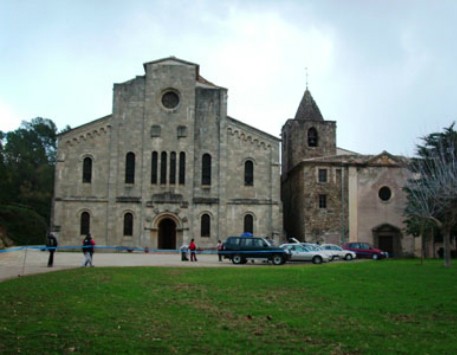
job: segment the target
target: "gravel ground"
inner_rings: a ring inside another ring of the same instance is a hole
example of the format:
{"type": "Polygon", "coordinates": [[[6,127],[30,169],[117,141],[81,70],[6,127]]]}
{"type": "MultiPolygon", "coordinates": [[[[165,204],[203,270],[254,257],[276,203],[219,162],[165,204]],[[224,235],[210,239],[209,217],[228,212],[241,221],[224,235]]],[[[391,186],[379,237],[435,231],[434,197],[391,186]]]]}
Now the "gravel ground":
{"type": "MultiPolygon", "coordinates": [[[[0,281],[13,278],[40,273],[75,268],[80,268],[83,261],[83,254],[79,252],[56,252],[54,255],[54,267],[47,267],[49,253],[45,251],[33,250],[28,249],[17,251],[0,253],[0,281]]],[[[118,267],[141,266],[162,266],[185,267],[242,267],[233,264],[227,259],[220,263],[216,254],[197,254],[198,262],[185,262],[181,261],[181,255],[177,253],[143,253],[135,252],[109,253],[101,252],[95,253],[93,262],[96,267],[118,267]]],[[[265,265],[260,261],[256,261],[256,265],[265,265]]]]}

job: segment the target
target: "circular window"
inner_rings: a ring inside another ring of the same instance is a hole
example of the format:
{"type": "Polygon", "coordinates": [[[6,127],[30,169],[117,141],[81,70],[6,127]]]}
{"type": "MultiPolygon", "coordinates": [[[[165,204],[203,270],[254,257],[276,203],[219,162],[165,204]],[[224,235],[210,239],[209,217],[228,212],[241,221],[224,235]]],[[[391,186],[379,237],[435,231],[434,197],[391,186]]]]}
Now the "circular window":
{"type": "Polygon", "coordinates": [[[386,186],[384,186],[379,190],[378,194],[379,198],[383,201],[387,201],[391,199],[392,193],[390,188],[386,186]]]}
{"type": "Polygon", "coordinates": [[[177,107],[179,103],[179,95],[174,91],[166,91],[162,96],[162,103],[165,108],[169,109],[173,109],[177,107]]]}

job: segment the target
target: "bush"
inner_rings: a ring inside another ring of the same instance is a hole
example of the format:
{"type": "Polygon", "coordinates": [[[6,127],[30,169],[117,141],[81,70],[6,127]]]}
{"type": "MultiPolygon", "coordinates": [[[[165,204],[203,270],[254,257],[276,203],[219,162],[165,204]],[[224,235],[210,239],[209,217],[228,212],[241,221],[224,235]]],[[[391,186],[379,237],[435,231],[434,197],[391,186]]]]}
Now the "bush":
{"type": "Polygon", "coordinates": [[[40,245],[44,243],[48,227],[46,222],[43,217],[38,214],[34,211],[24,207],[13,205],[0,205],[0,224],[6,231],[7,237],[13,241],[15,245],[40,245]]]}

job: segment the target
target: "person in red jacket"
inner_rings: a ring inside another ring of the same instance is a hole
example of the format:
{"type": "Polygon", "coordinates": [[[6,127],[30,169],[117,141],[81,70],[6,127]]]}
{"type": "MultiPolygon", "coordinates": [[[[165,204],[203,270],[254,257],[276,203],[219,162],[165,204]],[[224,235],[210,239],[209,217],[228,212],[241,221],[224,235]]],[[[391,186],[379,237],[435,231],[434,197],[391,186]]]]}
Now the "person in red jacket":
{"type": "Polygon", "coordinates": [[[196,254],[196,245],[193,238],[191,241],[189,245],[190,255],[190,261],[197,261],[196,254]]]}

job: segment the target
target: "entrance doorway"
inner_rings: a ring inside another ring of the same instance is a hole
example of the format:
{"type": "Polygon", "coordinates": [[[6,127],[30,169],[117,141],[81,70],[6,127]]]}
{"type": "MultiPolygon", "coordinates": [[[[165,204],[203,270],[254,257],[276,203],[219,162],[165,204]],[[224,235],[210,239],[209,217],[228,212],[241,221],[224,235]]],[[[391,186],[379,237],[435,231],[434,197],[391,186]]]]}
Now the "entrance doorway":
{"type": "Polygon", "coordinates": [[[389,224],[383,224],[373,229],[374,246],[384,251],[388,252],[390,257],[400,256],[402,255],[401,238],[401,230],[398,228],[389,224]]]}
{"type": "Polygon", "coordinates": [[[158,249],[176,249],[176,223],[171,219],[167,218],[160,221],[158,228],[158,249]]]}
{"type": "Polygon", "coordinates": [[[390,256],[394,256],[394,251],[393,236],[391,235],[379,235],[378,238],[378,248],[389,253],[390,256]]]}

